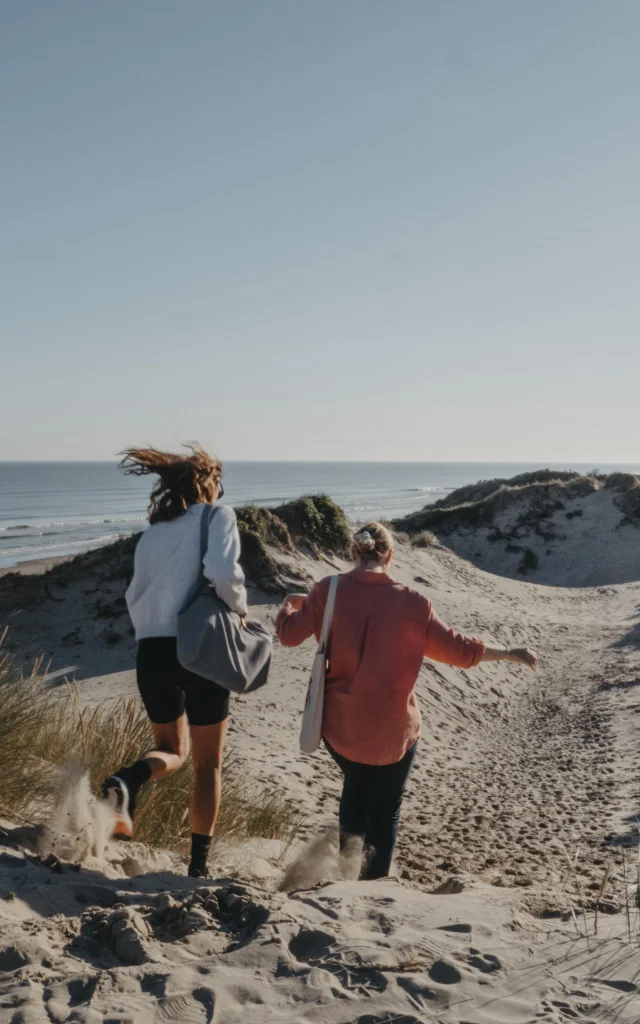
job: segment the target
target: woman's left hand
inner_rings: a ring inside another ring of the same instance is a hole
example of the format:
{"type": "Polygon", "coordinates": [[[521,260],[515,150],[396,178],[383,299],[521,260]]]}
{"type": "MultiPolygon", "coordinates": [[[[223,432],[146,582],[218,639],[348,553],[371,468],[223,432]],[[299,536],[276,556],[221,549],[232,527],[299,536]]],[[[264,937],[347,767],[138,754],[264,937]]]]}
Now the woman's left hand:
{"type": "Polygon", "coordinates": [[[520,649],[513,649],[509,651],[509,660],[528,667],[535,672],[537,669],[537,655],[527,648],[522,648],[520,649]]]}

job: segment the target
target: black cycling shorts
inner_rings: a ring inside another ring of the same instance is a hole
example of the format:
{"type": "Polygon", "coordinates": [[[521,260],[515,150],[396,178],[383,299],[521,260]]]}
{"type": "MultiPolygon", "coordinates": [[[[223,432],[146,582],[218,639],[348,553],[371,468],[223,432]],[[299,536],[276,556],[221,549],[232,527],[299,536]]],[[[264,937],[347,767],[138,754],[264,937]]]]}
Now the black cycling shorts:
{"type": "Polygon", "coordinates": [[[177,656],[177,641],[175,637],[144,638],[139,642],[137,658],[137,682],[140,694],[147,713],[152,723],[163,724],[174,722],[186,711],[189,724],[197,726],[217,725],[229,716],[229,691],[185,669],[179,662],[177,656]]]}

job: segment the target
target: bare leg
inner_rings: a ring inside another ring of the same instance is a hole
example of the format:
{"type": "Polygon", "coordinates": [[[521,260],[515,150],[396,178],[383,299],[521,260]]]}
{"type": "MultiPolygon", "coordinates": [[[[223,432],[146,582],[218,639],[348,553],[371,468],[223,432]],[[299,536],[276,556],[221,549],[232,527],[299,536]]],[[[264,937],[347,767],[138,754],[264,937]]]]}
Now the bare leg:
{"type": "Polygon", "coordinates": [[[176,771],[184,764],[189,754],[189,732],[186,714],[182,714],[175,722],[163,724],[151,723],[156,747],[143,755],[140,759],[146,762],[151,770],[151,778],[156,779],[176,771]]]}
{"type": "Polygon", "coordinates": [[[191,811],[191,825],[193,833],[203,836],[212,836],[220,805],[222,781],[222,759],[228,724],[228,718],[219,723],[209,726],[190,726],[194,775],[194,787],[191,811]]]}
{"type": "Polygon", "coordinates": [[[139,790],[150,779],[156,779],[176,771],[185,763],[189,753],[189,734],[186,715],[182,714],[176,721],[165,724],[151,723],[156,747],[142,755],[133,765],[124,767],[107,779],[103,785],[103,794],[113,807],[115,814],[113,829],[113,835],[118,838],[129,839],[133,836],[136,803],[139,790]]]}

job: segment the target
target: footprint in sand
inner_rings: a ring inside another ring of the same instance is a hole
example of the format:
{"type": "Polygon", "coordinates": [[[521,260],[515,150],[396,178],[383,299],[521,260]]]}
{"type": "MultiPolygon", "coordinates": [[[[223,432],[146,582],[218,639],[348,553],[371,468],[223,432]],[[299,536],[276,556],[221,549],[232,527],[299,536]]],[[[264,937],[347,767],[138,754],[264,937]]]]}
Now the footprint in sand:
{"type": "Polygon", "coordinates": [[[500,960],[495,956],[491,954],[484,954],[477,950],[472,948],[466,962],[472,967],[486,974],[493,973],[499,970],[502,966],[500,960]]]}

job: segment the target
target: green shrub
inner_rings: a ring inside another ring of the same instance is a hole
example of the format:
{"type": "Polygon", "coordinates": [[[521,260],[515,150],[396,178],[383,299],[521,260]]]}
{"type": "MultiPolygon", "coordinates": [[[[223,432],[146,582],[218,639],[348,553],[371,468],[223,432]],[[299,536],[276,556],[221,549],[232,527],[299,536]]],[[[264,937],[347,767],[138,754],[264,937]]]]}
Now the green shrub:
{"type": "Polygon", "coordinates": [[[623,523],[627,522],[640,526],[640,476],[619,472],[606,476],[604,484],[605,488],[616,491],[615,503],[623,513],[623,523]]]}
{"type": "Polygon", "coordinates": [[[432,547],[439,547],[440,544],[435,534],[430,531],[423,531],[411,538],[411,543],[413,547],[422,549],[432,547]]]}
{"type": "Polygon", "coordinates": [[[545,470],[515,477],[510,481],[494,480],[459,489],[446,498],[394,522],[394,529],[410,534],[432,529],[439,536],[461,531],[470,533],[486,527],[490,541],[517,539],[524,533],[533,531],[547,541],[555,538],[555,530],[551,520],[555,513],[563,509],[566,501],[587,495],[601,486],[595,478],[572,473],[559,474],[545,470]],[[517,515],[511,528],[507,531],[496,526],[495,520],[498,514],[515,511],[517,515]],[[467,500],[453,504],[456,495],[467,500]]]}
{"type": "Polygon", "coordinates": [[[517,475],[511,478],[497,478],[486,481],[481,481],[455,489],[444,498],[438,500],[432,507],[454,507],[473,502],[481,501],[503,488],[518,488],[535,484],[547,484],[555,482],[567,482],[577,478],[581,475],[575,471],[561,471],[546,469],[542,469],[517,475]]]}
{"type": "MultiPolygon", "coordinates": [[[[96,794],[104,778],[123,764],[132,762],[154,744],[147,716],[137,700],[122,700],[106,708],[83,709],[75,690],[70,688],[67,697],[54,696],[45,684],[39,664],[25,676],[16,660],[0,650],[0,775],[2,782],[0,805],[3,814],[24,823],[46,819],[51,809],[57,768],[76,759],[88,773],[96,794]]],[[[213,842],[256,836],[292,841],[303,822],[296,806],[274,789],[251,781],[231,754],[224,759],[222,804],[213,842]]],[[[136,840],[167,849],[182,849],[190,834],[189,809],[193,780],[191,761],[177,772],[143,789],[136,826],[136,840]]]]}
{"type": "Polygon", "coordinates": [[[635,474],[620,472],[616,472],[606,476],[604,482],[605,489],[611,489],[622,492],[626,492],[640,486],[640,479],[635,474]]]}
{"type": "Polygon", "coordinates": [[[348,521],[343,510],[327,495],[319,494],[312,496],[306,496],[282,505],[274,510],[275,514],[287,525],[290,534],[296,541],[308,544],[317,550],[326,551],[345,556],[350,548],[351,534],[348,521]]]}
{"type": "Polygon", "coordinates": [[[530,548],[525,548],[523,555],[518,567],[519,572],[524,575],[538,568],[539,562],[538,558],[534,551],[530,548]]]}
{"type": "Polygon", "coordinates": [[[236,514],[241,542],[241,564],[248,579],[259,584],[272,583],[278,575],[278,564],[271,554],[268,548],[274,548],[281,551],[293,551],[293,545],[286,525],[269,509],[257,506],[244,506],[236,509],[236,514]]]}

